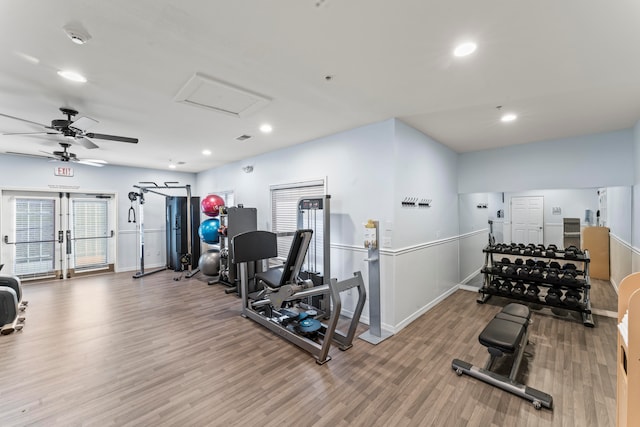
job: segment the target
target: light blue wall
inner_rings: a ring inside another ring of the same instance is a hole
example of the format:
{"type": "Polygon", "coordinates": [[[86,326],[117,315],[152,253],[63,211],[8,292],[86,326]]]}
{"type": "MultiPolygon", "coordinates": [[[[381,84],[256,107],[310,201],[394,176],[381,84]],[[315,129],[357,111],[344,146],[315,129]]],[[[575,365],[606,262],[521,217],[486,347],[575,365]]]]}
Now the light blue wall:
{"type": "Polygon", "coordinates": [[[394,172],[391,167],[393,155],[393,120],[387,120],[276,151],[271,152],[222,167],[198,173],[198,187],[203,194],[233,189],[236,202],[258,209],[258,229],[271,230],[270,186],[275,185],[321,179],[326,179],[328,192],[331,196],[331,244],[362,246],[363,229],[362,225],[368,218],[377,219],[381,222],[393,220],[393,205],[390,201],[393,193],[394,172]],[[241,170],[244,165],[254,165],[254,172],[247,174],[241,170]]]}
{"type": "Polygon", "coordinates": [[[395,221],[398,225],[394,232],[394,247],[404,247],[457,236],[459,232],[457,182],[458,178],[457,161],[458,156],[455,152],[413,128],[396,119],[395,124],[395,164],[392,164],[388,174],[382,174],[395,181],[395,197],[384,202],[392,202],[395,208],[395,221]],[[406,197],[432,199],[432,208],[403,208],[399,202],[406,197]]]}
{"type": "Polygon", "coordinates": [[[495,149],[459,154],[459,193],[502,191],[516,191],[540,189],[575,188],[590,188],[633,185],[635,169],[633,158],[634,137],[632,129],[555,140],[544,141],[495,149]]]}
{"type": "Polygon", "coordinates": [[[610,228],[610,233],[614,235],[628,245],[631,245],[632,235],[632,187],[628,186],[622,187],[609,187],[606,189],[607,193],[607,222],[606,226],[610,228]]]}

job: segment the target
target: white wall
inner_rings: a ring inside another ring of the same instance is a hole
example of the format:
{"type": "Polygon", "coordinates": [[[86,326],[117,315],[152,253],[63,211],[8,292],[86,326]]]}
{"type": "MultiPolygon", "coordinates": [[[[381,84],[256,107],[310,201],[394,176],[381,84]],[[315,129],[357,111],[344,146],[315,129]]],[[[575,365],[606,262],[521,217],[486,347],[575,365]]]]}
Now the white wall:
{"type": "Polygon", "coordinates": [[[510,191],[519,191],[543,188],[547,189],[562,188],[585,188],[630,185],[634,182],[633,141],[633,131],[629,129],[619,131],[532,143],[476,152],[462,153],[459,157],[459,193],[510,191]]]}
{"type": "Polygon", "coordinates": [[[632,209],[632,242],[633,254],[632,271],[635,272],[640,271],[640,119],[633,128],[633,158],[635,169],[635,178],[633,183],[632,198],[633,202],[632,209]]]}
{"type": "Polygon", "coordinates": [[[610,228],[610,233],[614,235],[624,243],[631,246],[632,232],[632,187],[625,186],[623,187],[609,187],[606,189],[607,195],[607,222],[605,225],[610,228]]]}
{"type": "MultiPolygon", "coordinates": [[[[133,185],[141,181],[154,181],[161,185],[167,181],[178,181],[184,185],[189,184],[195,187],[195,174],[115,166],[107,166],[100,168],[79,164],[70,164],[74,171],[74,177],[54,177],[54,167],[61,164],[56,162],[51,163],[45,160],[9,155],[0,155],[0,168],[3,172],[0,176],[0,188],[7,190],[15,189],[24,190],[42,190],[58,192],[99,192],[116,194],[118,218],[113,228],[116,232],[117,246],[117,254],[116,267],[117,271],[137,270],[139,264],[137,223],[127,223],[127,216],[130,203],[127,196],[129,192],[134,190],[133,185]]],[[[147,195],[144,209],[145,229],[145,265],[151,267],[165,265],[165,199],[155,195],[147,195]]],[[[174,193],[174,195],[183,195],[187,193],[174,193]]]]}

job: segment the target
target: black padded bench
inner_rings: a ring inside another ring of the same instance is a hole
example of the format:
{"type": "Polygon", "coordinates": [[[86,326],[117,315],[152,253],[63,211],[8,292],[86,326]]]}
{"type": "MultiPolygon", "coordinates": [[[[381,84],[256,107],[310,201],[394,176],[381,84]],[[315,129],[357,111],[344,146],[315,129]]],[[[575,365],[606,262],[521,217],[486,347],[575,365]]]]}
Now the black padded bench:
{"type": "Polygon", "coordinates": [[[552,397],[548,394],[519,383],[515,379],[527,345],[529,332],[528,327],[531,322],[531,312],[527,306],[515,303],[510,303],[501,310],[485,327],[478,337],[480,343],[487,348],[490,356],[485,368],[479,368],[458,359],[452,360],[452,367],[458,375],[466,374],[531,401],[536,409],[545,408],[552,409],[552,397]],[[513,356],[513,362],[509,377],[490,371],[496,360],[505,355],[513,356]]]}

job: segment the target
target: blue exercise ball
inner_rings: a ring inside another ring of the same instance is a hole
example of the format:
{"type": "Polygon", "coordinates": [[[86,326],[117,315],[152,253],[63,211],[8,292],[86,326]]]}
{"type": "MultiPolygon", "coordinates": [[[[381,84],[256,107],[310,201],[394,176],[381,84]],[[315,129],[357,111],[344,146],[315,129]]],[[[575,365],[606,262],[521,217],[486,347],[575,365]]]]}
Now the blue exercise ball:
{"type": "Polygon", "coordinates": [[[209,244],[214,244],[219,242],[219,233],[220,223],[219,219],[215,218],[211,218],[206,220],[201,223],[199,228],[198,233],[202,241],[209,244]]]}

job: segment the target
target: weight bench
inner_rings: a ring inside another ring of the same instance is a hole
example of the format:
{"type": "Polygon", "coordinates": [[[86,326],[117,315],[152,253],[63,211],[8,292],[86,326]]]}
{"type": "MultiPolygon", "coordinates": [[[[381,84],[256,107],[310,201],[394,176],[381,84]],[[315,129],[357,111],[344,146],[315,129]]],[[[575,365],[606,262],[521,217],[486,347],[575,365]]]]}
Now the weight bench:
{"type": "Polygon", "coordinates": [[[458,375],[466,374],[494,386],[531,401],[536,409],[545,408],[552,409],[553,401],[552,397],[548,394],[519,383],[515,379],[527,345],[529,332],[528,327],[531,322],[531,313],[528,307],[522,304],[510,303],[501,310],[485,327],[479,336],[479,342],[487,348],[490,356],[485,368],[479,368],[468,363],[455,358],[452,362],[452,367],[458,375]],[[513,364],[508,378],[491,370],[496,360],[505,355],[513,355],[513,364]]]}

